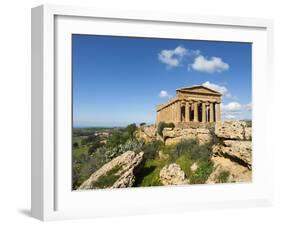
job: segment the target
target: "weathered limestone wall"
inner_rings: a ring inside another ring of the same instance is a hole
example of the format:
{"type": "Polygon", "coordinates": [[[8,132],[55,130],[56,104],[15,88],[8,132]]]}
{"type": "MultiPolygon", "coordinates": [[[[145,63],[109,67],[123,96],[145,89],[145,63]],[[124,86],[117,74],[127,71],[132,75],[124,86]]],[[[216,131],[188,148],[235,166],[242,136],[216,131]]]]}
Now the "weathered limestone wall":
{"type": "Polygon", "coordinates": [[[147,126],[143,126],[139,128],[136,135],[137,135],[137,138],[142,139],[146,142],[150,142],[157,139],[157,129],[156,125],[151,125],[147,126]]]}
{"type": "Polygon", "coordinates": [[[252,154],[251,127],[247,127],[245,122],[237,121],[228,121],[216,123],[215,128],[215,134],[220,140],[220,142],[212,146],[213,155],[212,160],[214,164],[215,169],[208,179],[207,183],[216,183],[219,176],[222,172],[226,171],[230,173],[228,180],[228,182],[250,182],[252,177],[252,154]]]}
{"type": "Polygon", "coordinates": [[[183,128],[185,129],[179,128],[175,128],[173,129],[169,128],[165,128],[163,131],[163,139],[165,143],[165,144],[169,145],[170,144],[174,144],[179,142],[184,139],[197,139],[200,145],[211,141],[212,140],[212,136],[210,130],[206,128],[183,128]]]}
{"type": "MultiPolygon", "coordinates": [[[[252,177],[252,128],[247,126],[245,122],[241,121],[225,121],[221,122],[217,122],[212,125],[202,124],[197,123],[191,124],[181,124],[173,129],[169,128],[164,128],[163,133],[163,137],[157,134],[157,126],[150,126],[143,128],[142,137],[147,141],[156,140],[160,140],[164,141],[166,145],[175,144],[184,139],[197,139],[201,145],[202,144],[216,140],[216,144],[212,145],[212,151],[213,153],[212,160],[214,164],[214,170],[208,179],[206,183],[217,183],[221,173],[225,172],[229,172],[228,182],[250,182],[252,177]]],[[[168,175],[167,178],[171,174],[178,175],[176,184],[182,183],[186,180],[181,177],[181,171],[173,172],[177,169],[174,167],[170,168],[166,168],[162,176],[163,181],[168,180],[163,175],[168,175]]]]}

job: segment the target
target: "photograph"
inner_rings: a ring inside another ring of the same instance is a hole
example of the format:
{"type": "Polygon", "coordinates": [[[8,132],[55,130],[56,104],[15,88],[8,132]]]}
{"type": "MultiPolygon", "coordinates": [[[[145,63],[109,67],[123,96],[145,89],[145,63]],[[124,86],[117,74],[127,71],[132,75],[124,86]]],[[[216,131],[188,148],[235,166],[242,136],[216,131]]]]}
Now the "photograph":
{"type": "Polygon", "coordinates": [[[127,188],[162,186],[188,186],[197,185],[212,186],[212,184],[239,183],[252,183],[252,42],[240,42],[161,38],[149,37],[134,37],[102,35],[72,34],[72,147],[72,190],[127,188]]]}

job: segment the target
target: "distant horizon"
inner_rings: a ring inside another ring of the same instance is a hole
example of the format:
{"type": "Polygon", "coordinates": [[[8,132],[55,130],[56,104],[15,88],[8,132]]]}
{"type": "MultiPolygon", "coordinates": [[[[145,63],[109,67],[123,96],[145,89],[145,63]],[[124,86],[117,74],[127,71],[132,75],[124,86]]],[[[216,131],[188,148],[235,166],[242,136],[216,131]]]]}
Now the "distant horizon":
{"type": "Polygon", "coordinates": [[[155,124],[156,118],[156,105],[164,103],[176,95],[176,88],[201,85],[218,91],[223,94],[221,107],[222,113],[222,120],[252,120],[252,56],[252,47],[250,43],[191,40],[149,38],[140,38],[94,35],[72,35],[73,55],[73,128],[114,127],[125,127],[132,122],[138,124],[142,122],[149,124],[155,124]]]}
{"type": "MultiPolygon", "coordinates": [[[[71,128],[75,129],[90,128],[124,128],[131,124],[135,124],[133,123],[128,123],[128,124],[121,126],[74,126],[71,128]]],[[[252,119],[240,119],[237,121],[252,121],[252,119]]],[[[145,125],[151,125],[156,124],[155,122],[153,123],[145,123],[145,125]]],[[[226,120],[221,120],[224,121],[233,121],[230,119],[226,120]]],[[[137,126],[141,124],[139,123],[135,123],[137,126]]]]}

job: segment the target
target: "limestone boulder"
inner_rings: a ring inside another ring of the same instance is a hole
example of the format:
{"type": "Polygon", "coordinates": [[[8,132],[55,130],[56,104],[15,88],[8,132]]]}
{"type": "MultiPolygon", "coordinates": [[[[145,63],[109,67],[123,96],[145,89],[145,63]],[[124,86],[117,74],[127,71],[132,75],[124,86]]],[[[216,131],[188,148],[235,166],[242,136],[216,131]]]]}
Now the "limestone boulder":
{"type": "Polygon", "coordinates": [[[210,130],[206,128],[204,129],[200,128],[202,129],[196,129],[196,136],[198,140],[199,144],[204,144],[210,142],[212,140],[212,136],[210,130]]]}
{"type": "Polygon", "coordinates": [[[179,142],[184,139],[197,139],[200,145],[208,142],[212,140],[212,136],[209,129],[205,128],[195,128],[197,129],[191,128],[173,128],[175,129],[168,128],[164,128],[163,132],[163,136],[165,143],[165,144],[169,145],[170,144],[174,144],[179,142]]]}
{"type": "Polygon", "coordinates": [[[138,138],[142,139],[146,142],[150,142],[157,139],[157,129],[156,125],[150,125],[148,126],[143,126],[139,128],[138,129],[137,134],[136,134],[138,138]]]}
{"type": "Polygon", "coordinates": [[[117,188],[132,187],[135,181],[135,175],[139,170],[142,166],[144,153],[142,152],[136,153],[132,151],[127,151],[104,165],[90,176],[87,180],[83,182],[79,188],[81,190],[85,189],[89,189],[100,188],[96,186],[98,181],[102,178],[108,177],[111,172],[114,171],[114,178],[117,178],[114,182],[107,187],[110,188],[117,188]]]}
{"type": "Polygon", "coordinates": [[[242,121],[223,121],[219,122],[216,122],[215,127],[215,135],[220,138],[229,139],[234,139],[243,140],[245,136],[245,131],[246,123],[242,121]]]}
{"type": "Polygon", "coordinates": [[[179,165],[174,163],[163,167],[163,168],[160,172],[160,181],[161,181],[163,185],[179,185],[188,184],[188,180],[186,179],[184,171],[182,171],[179,165]]]}
{"type": "Polygon", "coordinates": [[[251,182],[252,178],[252,171],[248,168],[237,163],[227,158],[219,156],[215,156],[211,158],[214,164],[214,169],[213,171],[206,182],[206,184],[212,184],[222,182],[230,183],[235,182],[251,182]],[[226,181],[220,181],[220,177],[223,173],[227,173],[228,175],[226,179],[226,181]]]}
{"type": "Polygon", "coordinates": [[[252,140],[252,127],[245,127],[245,140],[252,140]]]}
{"type": "Polygon", "coordinates": [[[230,159],[233,161],[238,163],[251,169],[252,165],[252,145],[251,141],[245,141],[229,140],[225,140],[224,139],[223,144],[219,144],[213,145],[212,150],[214,155],[217,156],[222,156],[230,159]]]}
{"type": "Polygon", "coordinates": [[[198,169],[198,165],[195,161],[191,166],[190,168],[192,172],[194,172],[198,169]]]}

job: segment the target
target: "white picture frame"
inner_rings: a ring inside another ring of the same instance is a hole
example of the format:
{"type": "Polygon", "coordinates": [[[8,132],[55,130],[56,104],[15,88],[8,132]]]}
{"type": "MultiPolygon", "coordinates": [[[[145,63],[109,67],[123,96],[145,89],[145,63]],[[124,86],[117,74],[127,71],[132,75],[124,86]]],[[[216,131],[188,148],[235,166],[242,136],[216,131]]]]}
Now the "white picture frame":
{"type": "Polygon", "coordinates": [[[49,220],[106,216],[141,214],[163,212],[172,212],[201,209],[220,208],[249,207],[271,205],[273,201],[273,179],[267,176],[273,168],[272,150],[267,139],[267,110],[271,102],[265,102],[272,92],[273,76],[272,70],[273,50],[273,24],[271,20],[247,18],[191,15],[145,12],[117,11],[53,5],[44,5],[32,9],[32,187],[32,216],[42,220],[49,220]],[[253,148],[254,152],[253,157],[253,182],[248,184],[201,185],[189,186],[123,189],[111,190],[101,190],[82,192],[72,191],[69,183],[71,176],[69,140],[71,136],[69,129],[71,125],[71,114],[69,106],[71,99],[71,52],[69,35],[76,32],[90,34],[127,35],[146,37],[158,37],[234,41],[250,41],[255,45],[253,52],[253,148]],[[181,31],[187,27],[192,30],[190,37],[181,31]],[[156,26],[161,26],[157,34],[154,30],[156,26]],[[260,88],[267,89],[263,92],[259,92],[260,88]]]}

